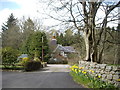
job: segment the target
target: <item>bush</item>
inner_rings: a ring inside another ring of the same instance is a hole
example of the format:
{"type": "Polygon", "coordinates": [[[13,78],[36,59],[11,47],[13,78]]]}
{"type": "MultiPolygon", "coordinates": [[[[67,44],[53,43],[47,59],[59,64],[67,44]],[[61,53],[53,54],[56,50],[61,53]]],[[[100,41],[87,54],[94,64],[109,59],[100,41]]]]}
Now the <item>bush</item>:
{"type": "Polygon", "coordinates": [[[68,61],[67,60],[63,60],[62,63],[64,64],[68,64],[68,61]]]}
{"type": "Polygon", "coordinates": [[[28,62],[30,61],[28,57],[26,57],[22,58],[23,59],[19,62],[23,65],[24,65],[28,62]]]}
{"type": "Polygon", "coordinates": [[[56,60],[51,60],[47,63],[52,64],[68,64],[68,61],[66,60],[58,60],[54,61],[56,60]]]}
{"type": "Polygon", "coordinates": [[[37,56],[36,58],[35,56],[34,61],[36,61],[40,62],[41,61],[37,56]]]}
{"type": "Polygon", "coordinates": [[[24,67],[25,71],[30,71],[39,70],[41,66],[41,62],[37,61],[27,61],[29,62],[25,63],[24,67]]]}
{"type": "Polygon", "coordinates": [[[10,47],[6,47],[2,49],[2,63],[5,67],[9,65],[13,65],[13,67],[16,62],[17,64],[17,58],[19,53],[18,52],[18,51],[10,47]]]}

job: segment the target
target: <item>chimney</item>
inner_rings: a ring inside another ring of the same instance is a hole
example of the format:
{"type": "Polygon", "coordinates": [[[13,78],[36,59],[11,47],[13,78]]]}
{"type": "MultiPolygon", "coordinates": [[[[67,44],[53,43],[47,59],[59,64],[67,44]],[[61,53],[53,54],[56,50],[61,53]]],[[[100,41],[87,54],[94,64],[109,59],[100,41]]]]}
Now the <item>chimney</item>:
{"type": "Polygon", "coordinates": [[[53,46],[57,45],[56,34],[57,33],[53,33],[51,43],[51,45],[55,45],[53,46]]]}

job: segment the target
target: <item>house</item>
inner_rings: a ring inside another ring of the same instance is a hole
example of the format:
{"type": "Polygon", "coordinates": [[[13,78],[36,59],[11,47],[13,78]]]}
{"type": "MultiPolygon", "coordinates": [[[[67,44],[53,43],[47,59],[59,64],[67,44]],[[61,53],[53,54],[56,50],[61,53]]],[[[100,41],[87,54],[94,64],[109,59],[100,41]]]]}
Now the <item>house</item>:
{"type": "Polygon", "coordinates": [[[53,59],[54,57],[55,61],[57,59],[63,59],[67,58],[68,54],[72,53],[76,53],[75,49],[71,46],[63,46],[59,44],[57,44],[57,42],[55,34],[53,34],[50,44],[51,44],[52,50],[53,50],[51,55],[53,59]]]}
{"type": "Polygon", "coordinates": [[[75,53],[75,49],[73,47],[69,46],[63,46],[59,44],[58,44],[54,51],[52,52],[54,53],[58,51],[60,55],[64,56],[62,57],[67,57],[67,54],[71,53],[75,53]]]}

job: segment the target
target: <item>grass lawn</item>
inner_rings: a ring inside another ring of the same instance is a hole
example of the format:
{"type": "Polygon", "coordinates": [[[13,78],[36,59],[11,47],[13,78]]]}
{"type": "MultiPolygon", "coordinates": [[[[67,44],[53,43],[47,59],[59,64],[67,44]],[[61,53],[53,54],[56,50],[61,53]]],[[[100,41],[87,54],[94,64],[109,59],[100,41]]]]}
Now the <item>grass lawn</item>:
{"type": "Polygon", "coordinates": [[[4,70],[4,69],[13,70],[21,70],[25,68],[22,66],[16,66],[18,65],[14,66],[11,66],[13,65],[7,66],[5,67],[4,65],[0,65],[0,68],[4,70]]]}
{"type": "Polygon", "coordinates": [[[73,80],[79,84],[83,85],[84,87],[89,88],[87,84],[90,82],[87,80],[82,80],[85,78],[80,78],[76,73],[72,72],[70,72],[70,74],[73,78],[73,80]]]}
{"type": "Polygon", "coordinates": [[[73,80],[79,84],[83,85],[85,88],[91,88],[93,90],[102,90],[100,89],[109,90],[109,89],[112,90],[110,89],[115,90],[119,90],[119,89],[112,85],[106,82],[103,82],[97,79],[95,79],[91,77],[89,77],[85,75],[81,74],[77,74],[74,72],[70,72],[70,74],[73,78],[73,80]]]}

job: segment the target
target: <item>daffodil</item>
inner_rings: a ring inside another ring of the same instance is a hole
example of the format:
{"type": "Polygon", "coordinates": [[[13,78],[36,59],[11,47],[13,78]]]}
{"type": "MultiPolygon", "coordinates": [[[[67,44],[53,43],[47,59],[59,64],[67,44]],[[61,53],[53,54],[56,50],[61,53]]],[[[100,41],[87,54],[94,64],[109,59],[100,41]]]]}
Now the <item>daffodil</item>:
{"type": "Polygon", "coordinates": [[[82,69],[82,67],[79,67],[79,69],[82,69]]]}
{"type": "Polygon", "coordinates": [[[73,71],[74,71],[73,67],[72,70],[73,71]]]}
{"type": "Polygon", "coordinates": [[[84,71],[81,72],[84,73],[84,71]]]}
{"type": "Polygon", "coordinates": [[[77,73],[77,69],[75,69],[75,73],[77,73]]]}
{"type": "Polygon", "coordinates": [[[94,73],[93,69],[91,72],[94,73]]]}
{"type": "Polygon", "coordinates": [[[91,71],[93,70],[88,70],[91,71]]]}
{"type": "Polygon", "coordinates": [[[84,69],[84,67],[79,67],[79,69],[84,69]]]}
{"type": "Polygon", "coordinates": [[[88,73],[84,71],[84,74],[88,73]]]}
{"type": "Polygon", "coordinates": [[[120,82],[120,79],[118,79],[116,80],[120,82]]]}
{"type": "Polygon", "coordinates": [[[84,69],[84,67],[81,68],[84,69]]]}
{"type": "Polygon", "coordinates": [[[101,76],[98,76],[98,78],[101,78],[101,76]]]}
{"type": "Polygon", "coordinates": [[[80,72],[81,72],[81,70],[77,71],[80,72]]]}
{"type": "Polygon", "coordinates": [[[99,76],[97,74],[94,76],[99,76]]]}

